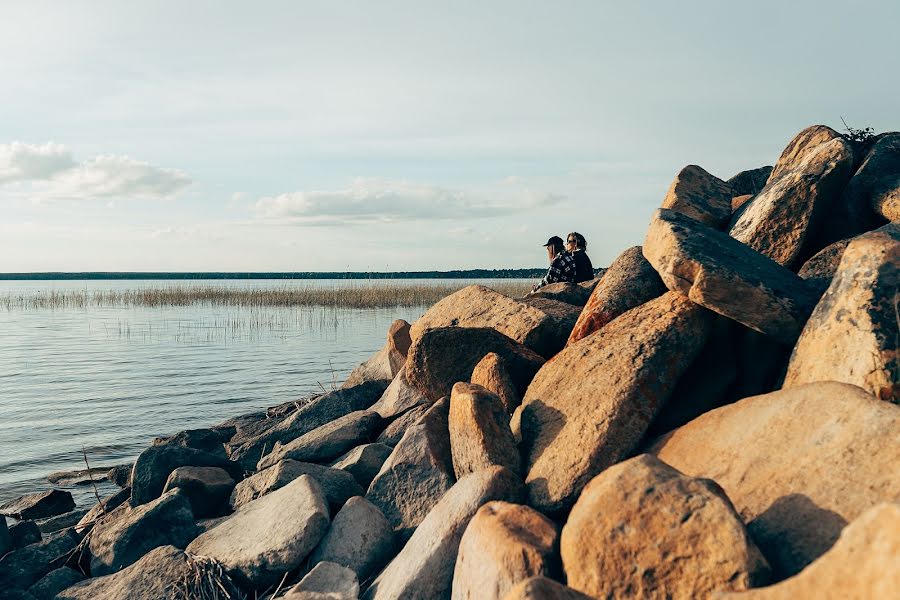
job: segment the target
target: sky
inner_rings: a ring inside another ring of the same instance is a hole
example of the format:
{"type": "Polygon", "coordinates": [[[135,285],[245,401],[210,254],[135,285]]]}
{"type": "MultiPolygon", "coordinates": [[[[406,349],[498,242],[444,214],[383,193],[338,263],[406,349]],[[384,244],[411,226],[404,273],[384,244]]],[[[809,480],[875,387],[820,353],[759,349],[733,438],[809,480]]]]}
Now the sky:
{"type": "Polygon", "coordinates": [[[716,2],[340,1],[49,2],[0,0],[0,272],[73,271],[390,271],[538,267],[547,261],[542,245],[551,235],[584,234],[594,266],[606,265],[627,247],[641,243],[650,217],[681,167],[696,163],[721,178],[774,162],[793,134],[813,124],[900,129],[899,2],[716,2]]]}

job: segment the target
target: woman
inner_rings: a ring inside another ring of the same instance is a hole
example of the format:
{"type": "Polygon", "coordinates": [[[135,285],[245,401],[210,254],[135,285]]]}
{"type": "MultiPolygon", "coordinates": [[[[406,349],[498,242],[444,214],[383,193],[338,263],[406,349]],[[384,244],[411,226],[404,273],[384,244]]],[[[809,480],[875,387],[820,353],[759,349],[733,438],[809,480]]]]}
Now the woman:
{"type": "Polygon", "coordinates": [[[576,283],[588,281],[594,278],[594,272],[592,264],[586,253],[586,239],[579,232],[572,232],[567,235],[566,246],[567,251],[573,255],[576,269],[575,278],[576,283]]]}

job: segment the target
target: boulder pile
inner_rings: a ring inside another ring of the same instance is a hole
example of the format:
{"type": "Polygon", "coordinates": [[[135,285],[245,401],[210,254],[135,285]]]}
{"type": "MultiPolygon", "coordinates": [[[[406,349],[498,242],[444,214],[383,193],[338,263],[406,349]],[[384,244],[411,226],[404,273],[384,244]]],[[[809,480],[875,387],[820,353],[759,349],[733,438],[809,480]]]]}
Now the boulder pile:
{"type": "Polygon", "coordinates": [[[261,598],[546,600],[556,598],[886,598],[900,590],[900,133],[853,141],[825,126],[813,126],[796,135],[773,167],[754,168],[724,180],[693,164],[680,170],[652,216],[642,245],[627,249],[591,283],[559,284],[519,300],[473,284],[435,304],[416,323],[394,322],[383,347],[330,393],[154,441],[128,471],[109,474],[124,490],[80,514],[62,492],[31,495],[0,506],[0,540],[0,595],[18,598],[104,599],[261,598]]]}

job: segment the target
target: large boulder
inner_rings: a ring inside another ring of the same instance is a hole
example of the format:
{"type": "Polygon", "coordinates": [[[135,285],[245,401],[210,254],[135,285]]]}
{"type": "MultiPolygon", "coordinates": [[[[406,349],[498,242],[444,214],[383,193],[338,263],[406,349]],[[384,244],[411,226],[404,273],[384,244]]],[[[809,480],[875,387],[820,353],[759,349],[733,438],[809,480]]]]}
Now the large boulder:
{"type": "Polygon", "coordinates": [[[900,317],[898,313],[898,295],[900,291],[900,223],[887,225],[873,232],[857,237],[848,245],[830,286],[814,310],[795,347],[785,376],[784,387],[791,387],[815,381],[833,380],[857,385],[883,400],[900,404],[900,362],[898,356],[900,341],[900,317]]]}
{"type": "Polygon", "coordinates": [[[764,189],[737,212],[730,228],[730,235],[785,267],[796,269],[807,258],[822,248],[814,246],[823,222],[835,205],[852,173],[854,154],[850,143],[834,130],[824,126],[813,126],[799,133],[782,153],[764,189]]]}
{"type": "Polygon", "coordinates": [[[517,474],[521,474],[520,454],[509,425],[510,414],[505,410],[500,397],[480,386],[463,382],[459,382],[454,385],[451,395],[449,417],[449,436],[455,474],[457,478],[493,465],[505,467],[517,474]]]}
{"type": "Polygon", "coordinates": [[[449,397],[437,402],[413,425],[409,427],[370,485],[365,497],[383,512],[401,541],[407,540],[418,525],[456,481],[453,466],[448,426],[449,408],[449,397]]]}
{"type": "Polygon", "coordinates": [[[311,476],[320,485],[332,513],[340,509],[350,497],[363,494],[363,490],[350,473],[339,469],[288,459],[284,459],[244,480],[234,488],[230,498],[230,504],[233,509],[237,509],[263,496],[282,488],[303,475],[311,476]]]}
{"type": "Polygon", "coordinates": [[[96,525],[90,534],[88,546],[90,557],[91,573],[96,576],[110,574],[134,563],[153,548],[170,545],[183,548],[198,534],[187,495],[179,490],[173,490],[152,501],[132,509],[125,504],[120,508],[124,513],[119,517],[96,525]]]}
{"type": "Polygon", "coordinates": [[[152,445],[174,445],[201,450],[227,458],[223,443],[229,440],[223,436],[220,430],[210,429],[195,429],[191,430],[184,430],[172,436],[153,438],[152,445]]]}
{"type": "Polygon", "coordinates": [[[596,333],[569,346],[543,367],[530,386],[521,406],[522,449],[530,505],[544,512],[557,512],[571,506],[584,486],[590,479],[634,450],[681,375],[691,363],[706,341],[712,314],[679,294],[670,292],[624,314],[596,333]]]}
{"type": "Polygon", "coordinates": [[[560,282],[547,285],[542,287],[538,290],[529,294],[527,298],[545,298],[562,302],[576,306],[584,306],[591,292],[592,288],[581,284],[566,282],[560,282]]]}
{"type": "Polygon", "coordinates": [[[75,510],[63,514],[38,520],[35,522],[39,530],[43,533],[50,533],[74,526],[87,514],[88,510],[75,510]]]}
{"type": "Polygon", "coordinates": [[[336,460],[331,466],[335,469],[339,469],[348,472],[364,489],[368,487],[392,452],[393,447],[380,443],[371,443],[358,446],[336,460]]]}
{"type": "Polygon", "coordinates": [[[368,409],[376,412],[386,419],[395,417],[418,405],[429,403],[428,399],[416,387],[409,383],[406,371],[405,364],[398,372],[379,400],[368,409]]]}
{"type": "Polygon", "coordinates": [[[235,486],[235,482],[225,470],[217,467],[189,467],[178,467],[169,475],[162,494],[174,489],[181,489],[187,497],[190,503],[193,515],[197,518],[204,518],[221,515],[227,506],[227,502],[235,486]]]}
{"type": "Polygon", "coordinates": [[[265,469],[284,459],[312,462],[321,462],[336,458],[355,446],[369,441],[381,427],[382,419],[379,414],[371,411],[356,411],[317,428],[284,445],[277,442],[271,453],[262,458],[257,465],[258,470],[265,469]]]}
{"type": "Polygon", "coordinates": [[[50,572],[28,589],[28,592],[38,600],[52,600],[56,597],[58,593],[84,580],[85,576],[77,570],[64,566],[50,572]]]}
{"type": "Polygon", "coordinates": [[[75,503],[70,492],[57,489],[53,489],[48,491],[21,496],[0,505],[0,514],[22,520],[29,520],[46,518],[70,512],[75,508],[75,503]]]}
{"type": "Polygon", "coordinates": [[[754,169],[742,171],[730,178],[726,182],[730,187],[734,197],[748,195],[752,196],[760,192],[765,186],[767,181],[773,170],[773,166],[764,166],[754,169]]]}
{"type": "Polygon", "coordinates": [[[398,319],[393,322],[387,333],[387,341],[384,347],[371,358],[354,369],[343,384],[341,388],[351,388],[368,381],[379,381],[390,382],[397,374],[405,362],[411,342],[410,335],[410,324],[404,320],[398,319]]]}
{"type": "Polygon", "coordinates": [[[489,353],[474,367],[471,377],[471,384],[479,385],[499,396],[504,408],[510,414],[521,404],[521,398],[506,368],[503,358],[495,353],[489,353]]]}
{"type": "Polygon", "coordinates": [[[689,476],[711,478],[721,485],[741,516],[757,545],[781,577],[795,574],[832,546],[843,526],[879,502],[900,500],[900,480],[894,475],[900,460],[900,406],[881,401],[855,386],[834,382],[820,382],[749,398],[705,414],[658,441],[651,450],[660,459],[689,476]]]}
{"type": "Polygon", "coordinates": [[[553,343],[540,353],[545,357],[550,358],[563,348],[581,313],[583,305],[577,305],[546,297],[541,297],[537,293],[521,299],[524,304],[542,311],[554,320],[556,332],[553,343]]]}
{"type": "Polygon", "coordinates": [[[769,566],[748,535],[738,514],[719,486],[713,481],[688,477],[651,456],[644,454],[609,468],[589,483],[574,506],[562,531],[560,549],[568,585],[595,598],[705,598],[717,590],[742,590],[768,583],[770,572],[769,566]]]}
{"type": "Polygon", "coordinates": [[[830,285],[839,265],[845,250],[853,238],[847,238],[830,244],[815,254],[802,265],[797,274],[806,282],[808,287],[815,291],[817,297],[821,298],[830,285]]]}
{"type": "Polygon", "coordinates": [[[131,499],[132,506],[138,506],[158,498],[162,493],[169,475],[178,467],[218,467],[224,469],[236,482],[242,478],[243,470],[238,464],[212,453],[176,445],[156,445],[145,449],[138,457],[133,467],[131,479],[132,484],[131,499]]]}
{"type": "Polygon", "coordinates": [[[845,190],[845,197],[848,204],[855,203],[855,197],[867,200],[870,208],[883,218],[894,223],[900,223],[900,133],[892,132],[881,136],[872,148],[845,190]]]}
{"type": "Polygon", "coordinates": [[[502,600],[591,600],[591,597],[581,593],[547,577],[539,576],[530,578],[519,583],[512,588],[502,600]]]}
{"type": "Polygon", "coordinates": [[[554,575],[558,561],[556,554],[558,535],[556,525],[531,507],[499,501],[484,504],[475,514],[462,536],[453,576],[452,595],[453,600],[501,600],[519,582],[534,576],[554,575]]]}
{"type": "Polygon", "coordinates": [[[432,403],[419,404],[395,417],[376,439],[376,443],[380,443],[393,448],[398,444],[409,427],[413,425],[431,408],[432,403]]]}
{"type": "Polygon", "coordinates": [[[36,523],[30,520],[16,522],[8,527],[11,545],[12,549],[21,548],[34,543],[42,541],[42,533],[36,523]]]}
{"type": "Polygon", "coordinates": [[[722,229],[729,221],[732,215],[731,202],[734,193],[729,184],[696,165],[689,165],[680,171],[671,185],[662,204],[662,208],[672,209],[717,229],[722,229]]]}
{"type": "Polygon", "coordinates": [[[319,562],[308,574],[284,596],[285,600],[357,600],[359,595],[359,581],[353,570],[332,562],[319,562]]]}
{"type": "Polygon", "coordinates": [[[833,599],[860,598],[878,599],[895,597],[900,587],[900,508],[897,504],[882,503],[868,510],[846,527],[833,547],[799,574],[773,586],[740,593],[718,595],[718,600],[793,600],[799,598],[833,599]]]}
{"type": "Polygon", "coordinates": [[[329,515],[324,493],[314,479],[307,475],[303,475],[284,487],[239,508],[232,516],[198,537],[187,548],[187,552],[212,558],[222,564],[231,576],[253,587],[265,587],[279,582],[284,574],[298,567],[323,537],[329,526],[329,515]]]}
{"type": "Polygon", "coordinates": [[[521,481],[508,470],[500,467],[492,467],[461,478],[453,487],[434,507],[398,555],[379,575],[365,593],[364,598],[371,600],[405,598],[445,598],[449,596],[460,541],[465,530],[478,508],[491,500],[520,501],[522,494],[521,481]]]}
{"type": "Polygon", "coordinates": [[[445,327],[425,330],[412,345],[407,365],[407,377],[424,395],[433,400],[449,395],[454,384],[460,381],[470,381],[474,368],[486,354],[493,352],[502,357],[519,393],[523,394],[534,375],[544,362],[542,357],[494,329],[484,328],[445,327]]]}
{"type": "Polygon", "coordinates": [[[643,248],[644,255],[657,271],[669,289],[683,294],[696,303],[785,343],[794,343],[818,299],[799,276],[725,234],[671,210],[659,209],[652,219],[643,248]]]}
{"type": "Polygon", "coordinates": [[[666,287],[653,267],[644,257],[640,246],[635,246],[626,250],[613,261],[594,290],[579,317],[568,339],[570,345],[595,332],[620,315],[665,293],[666,287]]]}
{"type": "Polygon", "coordinates": [[[0,591],[12,588],[26,589],[35,583],[49,572],[62,566],[81,541],[82,538],[71,529],[67,529],[49,536],[44,540],[9,552],[0,558],[0,591]]]}
{"type": "Polygon", "coordinates": [[[104,498],[93,506],[78,522],[75,527],[79,533],[83,532],[90,528],[104,516],[110,513],[130,499],[131,488],[124,488],[113,494],[104,498]]]}

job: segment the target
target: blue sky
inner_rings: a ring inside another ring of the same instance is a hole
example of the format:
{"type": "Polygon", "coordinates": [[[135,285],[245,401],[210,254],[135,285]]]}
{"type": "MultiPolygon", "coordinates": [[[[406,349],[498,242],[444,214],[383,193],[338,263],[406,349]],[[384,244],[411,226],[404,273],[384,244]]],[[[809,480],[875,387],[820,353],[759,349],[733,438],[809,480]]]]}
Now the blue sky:
{"type": "Polygon", "coordinates": [[[872,126],[878,131],[898,129],[900,4],[893,3],[564,2],[3,2],[0,40],[0,271],[85,270],[398,270],[542,266],[545,238],[576,230],[586,235],[594,265],[605,265],[627,246],[641,243],[648,219],[680,167],[694,163],[725,179],[743,169],[772,164],[791,136],[809,124],[872,126]]]}

